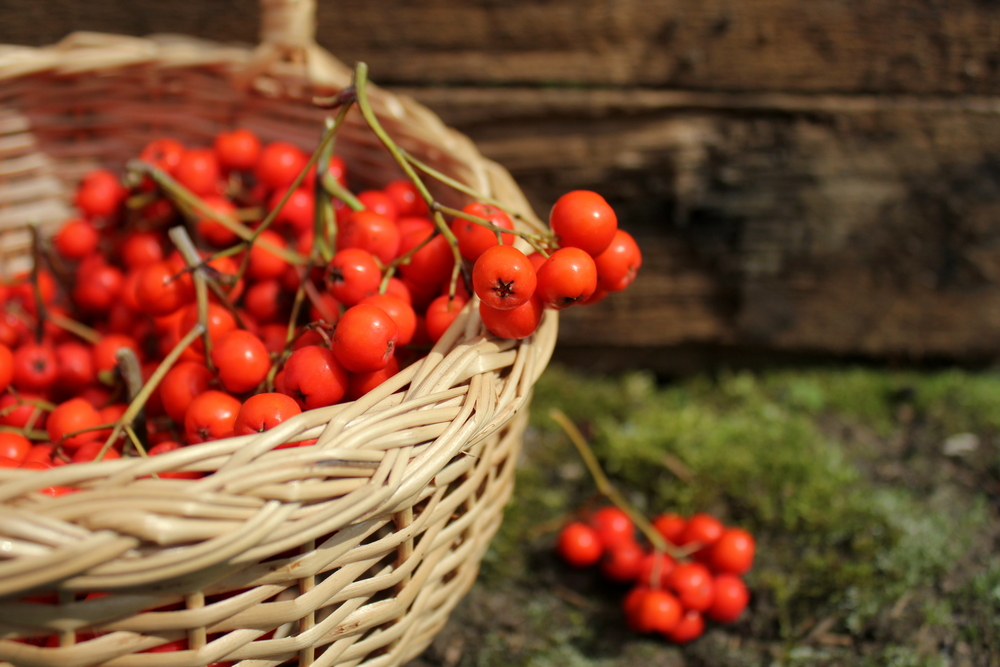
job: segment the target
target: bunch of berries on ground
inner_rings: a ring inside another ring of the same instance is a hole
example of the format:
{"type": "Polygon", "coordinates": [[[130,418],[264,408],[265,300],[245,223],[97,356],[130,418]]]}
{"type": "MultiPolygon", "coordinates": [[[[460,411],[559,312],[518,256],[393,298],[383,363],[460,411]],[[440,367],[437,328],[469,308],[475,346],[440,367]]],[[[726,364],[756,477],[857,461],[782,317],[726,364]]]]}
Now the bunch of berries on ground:
{"type": "Polygon", "coordinates": [[[623,600],[623,609],[630,629],[645,634],[656,632],[677,645],[690,642],[703,634],[707,618],[718,623],[731,623],[737,620],[749,602],[749,593],[742,577],[751,567],[755,553],[755,540],[749,532],[737,527],[727,527],[710,514],[696,514],[688,518],[668,513],[655,518],[652,525],[674,555],[643,546],[636,538],[635,524],[627,513],[612,505],[598,510],[585,521],[574,521],[563,528],[558,537],[557,551],[565,562],[577,568],[595,567],[611,582],[633,586],[623,600]]]}
{"type": "MultiPolygon", "coordinates": [[[[33,270],[0,281],[0,467],[44,468],[99,459],[158,454],[213,439],[263,432],[305,410],[357,399],[421,356],[444,334],[474,292],[479,296],[481,317],[489,331],[500,338],[523,339],[537,330],[544,309],[592,303],[631,284],[642,258],[633,238],[618,228],[613,210],[598,194],[576,190],[558,199],[551,212],[551,229],[515,230],[516,214],[482,199],[455,211],[430,200],[419,179],[401,178],[374,189],[351,192],[346,164],[336,156],[309,153],[282,141],[263,144],[251,131],[239,129],[217,135],[213,147],[192,147],[166,137],[151,141],[124,175],[95,169],[82,180],[74,198],[80,216],[65,222],[50,240],[36,234],[33,270]],[[123,358],[134,358],[140,381],[130,383],[123,358]],[[317,163],[326,171],[317,179],[317,163]]],[[[197,477],[203,473],[187,469],[160,476],[197,477]]]]}

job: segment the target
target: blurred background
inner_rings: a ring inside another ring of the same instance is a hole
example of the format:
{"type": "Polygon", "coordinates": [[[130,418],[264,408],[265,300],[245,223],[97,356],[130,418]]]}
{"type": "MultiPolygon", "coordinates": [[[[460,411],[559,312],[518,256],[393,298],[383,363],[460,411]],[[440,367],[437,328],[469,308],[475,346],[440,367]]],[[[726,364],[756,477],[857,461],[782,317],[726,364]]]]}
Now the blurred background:
{"type": "MultiPolygon", "coordinates": [[[[923,362],[984,362],[1000,351],[1000,98],[1000,4],[985,1],[883,0],[851,4],[836,0],[711,0],[696,3],[673,0],[387,0],[376,2],[319,0],[317,40],[344,62],[368,61],[374,81],[417,98],[477,142],[483,152],[509,168],[542,216],[561,193],[574,188],[594,189],[607,197],[645,250],[645,265],[634,288],[595,307],[567,311],[560,341],[560,358],[598,370],[643,366],[668,374],[718,363],[839,358],[923,362]]],[[[177,0],[167,3],[60,0],[0,0],[0,44],[53,44],[74,29],[138,35],[173,31],[226,42],[256,43],[259,23],[258,0],[177,0]]]]}

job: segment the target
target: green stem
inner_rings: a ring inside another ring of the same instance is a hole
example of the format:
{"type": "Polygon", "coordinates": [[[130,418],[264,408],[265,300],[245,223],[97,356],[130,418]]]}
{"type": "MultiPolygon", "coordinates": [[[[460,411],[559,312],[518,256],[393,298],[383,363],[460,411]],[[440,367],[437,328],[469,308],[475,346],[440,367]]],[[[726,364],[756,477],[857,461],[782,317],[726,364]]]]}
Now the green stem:
{"type": "Polygon", "coordinates": [[[121,434],[126,424],[131,424],[143,408],[156,388],[183,353],[204,330],[204,326],[199,322],[187,333],[161,362],[136,396],[130,403],[114,428],[95,460],[101,460],[111,445],[121,434]]]}
{"type": "Polygon", "coordinates": [[[214,368],[211,361],[211,350],[212,344],[208,319],[208,308],[209,304],[207,282],[204,272],[201,268],[201,258],[193,242],[184,227],[178,226],[170,229],[167,233],[192,271],[198,312],[198,321],[204,329],[203,334],[203,350],[207,367],[214,373],[214,368]]]}
{"type": "Polygon", "coordinates": [[[561,410],[554,408],[549,411],[550,418],[560,425],[578,451],[593,479],[600,493],[628,515],[657,551],[664,552],[678,560],[686,558],[689,554],[688,550],[678,549],[664,539],[652,524],[611,484],[600,465],[599,461],[580,431],[568,416],[561,410]]]}
{"type": "MultiPolygon", "coordinates": [[[[165,172],[154,166],[134,159],[128,164],[127,168],[135,172],[148,175],[167,193],[177,202],[183,206],[215,221],[245,241],[255,240],[255,232],[251,230],[234,218],[221,214],[205,204],[203,200],[175,180],[165,172]]],[[[306,261],[300,254],[289,248],[283,248],[275,246],[265,240],[260,242],[264,248],[292,264],[302,264],[306,261]]]]}

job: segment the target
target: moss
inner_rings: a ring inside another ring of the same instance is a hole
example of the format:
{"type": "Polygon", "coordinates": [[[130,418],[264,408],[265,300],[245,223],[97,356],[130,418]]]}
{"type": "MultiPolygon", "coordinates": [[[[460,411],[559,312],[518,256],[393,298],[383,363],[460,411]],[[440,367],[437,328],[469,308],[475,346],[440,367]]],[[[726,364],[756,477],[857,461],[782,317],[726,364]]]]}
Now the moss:
{"type": "Polygon", "coordinates": [[[547,414],[553,406],[564,410],[584,431],[613,481],[649,515],[662,511],[712,511],[728,523],[746,526],[758,536],[758,560],[748,577],[754,600],[752,612],[737,630],[757,642],[778,642],[765,651],[749,642],[727,658],[728,664],[760,664],[780,655],[779,664],[935,664],[922,648],[907,645],[910,636],[927,627],[944,643],[962,640],[983,648],[1000,642],[1000,558],[978,563],[957,595],[944,592],[942,585],[992,529],[993,515],[982,495],[961,491],[946,479],[938,446],[947,435],[969,430],[986,440],[1000,430],[1000,378],[991,374],[891,372],[868,369],[790,371],[702,376],[663,386],[650,374],[634,373],[616,377],[585,377],[554,366],[537,383],[515,499],[484,563],[481,585],[498,589],[516,582],[544,600],[526,611],[526,625],[546,639],[501,662],[481,661],[467,664],[582,665],[625,664],[606,657],[650,643],[605,644],[604,629],[616,622],[617,593],[598,590],[581,574],[566,575],[551,558],[554,529],[596,491],[567,439],[547,414]],[[833,619],[829,632],[883,642],[864,653],[801,642],[822,619],[833,619]],[[874,473],[881,461],[896,461],[898,442],[911,440],[928,445],[905,462],[906,478],[887,482],[874,473]],[[548,591],[551,585],[585,589],[613,610],[573,610],[548,591]]]}

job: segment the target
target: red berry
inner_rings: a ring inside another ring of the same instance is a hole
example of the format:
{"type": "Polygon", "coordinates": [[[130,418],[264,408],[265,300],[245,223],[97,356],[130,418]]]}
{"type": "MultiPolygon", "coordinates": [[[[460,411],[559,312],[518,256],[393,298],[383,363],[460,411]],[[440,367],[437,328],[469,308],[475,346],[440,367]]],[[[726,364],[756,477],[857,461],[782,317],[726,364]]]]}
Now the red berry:
{"type": "Polygon", "coordinates": [[[630,625],[642,633],[656,632],[667,633],[674,629],[680,621],[683,611],[681,603],[676,597],[667,591],[656,589],[650,589],[641,596],[635,604],[633,615],[630,621],[630,625]]]}
{"type": "Polygon", "coordinates": [[[603,548],[596,531],[586,524],[579,522],[573,522],[564,527],[559,535],[557,543],[557,550],[559,554],[566,562],[575,567],[586,567],[596,564],[602,556],[603,548]]]}
{"type": "Polygon", "coordinates": [[[221,383],[227,391],[237,394],[242,394],[252,390],[263,382],[272,367],[268,351],[262,340],[250,331],[235,329],[221,336],[213,345],[211,355],[212,362],[216,366],[221,383]]]}
{"type": "Polygon", "coordinates": [[[607,545],[601,563],[601,570],[604,575],[613,581],[620,582],[628,582],[635,581],[639,576],[645,552],[640,545],[633,541],[627,541],[607,545]]]}
{"type": "Polygon", "coordinates": [[[702,549],[706,549],[716,542],[721,536],[724,530],[724,526],[721,521],[709,514],[699,513],[690,517],[680,538],[680,545],[688,545],[694,543],[700,544],[702,549]]]}
{"type": "Polygon", "coordinates": [[[728,623],[735,622],[749,602],[749,592],[743,580],[736,575],[728,574],[720,574],[714,580],[714,598],[707,610],[708,616],[719,623],[728,623]]]}
{"type": "Polygon", "coordinates": [[[278,393],[261,393],[250,397],[242,405],[237,415],[234,425],[234,435],[246,435],[266,431],[294,416],[301,413],[301,409],[294,399],[284,394],[278,393]]]}
{"type": "Polygon", "coordinates": [[[381,270],[374,256],[368,251],[357,248],[347,248],[337,252],[332,259],[327,274],[327,280],[331,292],[337,301],[347,306],[353,306],[366,296],[376,293],[382,278],[381,270]]]}
{"type": "Polygon", "coordinates": [[[73,398],[57,406],[49,416],[46,427],[48,435],[53,443],[60,444],[67,449],[74,450],[87,442],[98,439],[100,433],[93,428],[103,423],[100,414],[88,402],[81,398],[73,398]],[[66,435],[89,429],[82,433],[66,437],[66,435]]]}
{"type": "Polygon", "coordinates": [[[57,251],[62,257],[72,260],[79,260],[96,251],[99,239],[99,234],[92,224],[84,220],[74,219],[66,222],[53,238],[53,243],[57,251]]]}
{"type": "Polygon", "coordinates": [[[678,596],[685,608],[704,611],[711,606],[714,594],[713,579],[711,572],[701,563],[688,562],[678,564],[674,569],[669,578],[669,586],[678,596]]]}
{"type": "Polygon", "coordinates": [[[184,152],[178,164],[173,173],[174,178],[182,185],[196,195],[201,196],[216,194],[219,190],[219,185],[222,174],[216,155],[211,149],[192,149],[184,152]]]}
{"type": "Polygon", "coordinates": [[[0,457],[6,457],[14,460],[19,463],[25,460],[32,447],[31,441],[19,434],[7,432],[0,432],[0,457]]]}
{"type": "Polygon", "coordinates": [[[479,308],[480,317],[488,330],[497,337],[518,340],[529,336],[536,331],[542,319],[544,308],[540,299],[536,296],[532,296],[528,301],[513,309],[501,310],[490,307],[484,301],[480,301],[479,308]]]}
{"type": "Polygon", "coordinates": [[[280,391],[292,397],[303,410],[312,409],[332,405],[340,401],[346,393],[348,384],[348,373],[339,363],[331,350],[315,345],[309,345],[301,348],[292,353],[286,362],[284,370],[283,385],[280,391]]]}
{"type": "Polygon", "coordinates": [[[667,639],[676,644],[684,644],[694,640],[702,635],[704,631],[705,625],[704,619],[701,613],[695,610],[686,610],[677,624],[671,631],[664,633],[667,639]]]}
{"type": "Polygon", "coordinates": [[[472,277],[473,289],[485,305],[498,310],[509,310],[526,303],[535,292],[537,283],[536,275],[533,267],[523,252],[511,246],[496,245],[489,248],[480,255],[473,266],[472,277]]]}
{"type": "Polygon", "coordinates": [[[552,230],[556,235],[561,247],[578,247],[593,257],[600,255],[612,242],[617,226],[617,218],[613,210],[599,194],[589,191],[580,190],[564,194],[557,200],[550,212],[549,223],[552,230]]]}
{"type": "Polygon", "coordinates": [[[555,309],[562,309],[588,300],[596,289],[597,275],[593,258],[581,249],[567,246],[556,251],[539,267],[537,274],[537,291],[545,306],[555,309]]]}
{"type": "Polygon", "coordinates": [[[640,565],[638,580],[640,584],[654,588],[668,588],[669,579],[677,564],[671,556],[665,553],[654,551],[644,555],[640,565]]]}
{"type": "MultiPolygon", "coordinates": [[[[451,231],[455,234],[462,257],[474,263],[484,251],[499,244],[496,232],[476,222],[457,217],[450,224],[451,231]]],[[[491,205],[475,202],[464,207],[461,212],[481,218],[499,227],[510,230],[514,229],[513,222],[503,210],[491,205]]],[[[504,245],[513,245],[515,235],[501,232],[500,237],[504,245]]]]}
{"type": "Polygon", "coordinates": [[[633,282],[642,263],[642,254],[633,237],[623,230],[618,229],[608,247],[599,255],[594,258],[597,274],[598,288],[608,292],[619,292],[633,282]]]}
{"type": "Polygon", "coordinates": [[[346,370],[359,373],[376,371],[385,367],[395,348],[399,327],[390,315],[375,305],[360,303],[346,310],[337,323],[332,342],[332,349],[338,361],[346,370]]]}
{"type": "Polygon", "coordinates": [[[594,513],[589,522],[598,533],[602,543],[606,548],[617,544],[634,541],[634,523],[627,513],[615,506],[608,506],[599,509],[594,513]]]}
{"type": "Polygon", "coordinates": [[[739,528],[729,528],[724,530],[721,536],[708,550],[707,559],[711,568],[718,573],[729,573],[739,575],[743,574],[751,568],[755,554],[755,540],[749,532],[739,528]]]}
{"type": "Polygon", "coordinates": [[[656,517],[653,522],[654,527],[667,541],[676,546],[681,545],[681,538],[687,523],[685,519],[678,514],[672,513],[665,513],[656,517]]]}
{"type": "Polygon", "coordinates": [[[226,170],[248,171],[253,169],[259,157],[261,150],[261,142],[254,133],[244,128],[240,128],[229,132],[222,132],[215,138],[214,149],[220,164],[226,170]]]}
{"type": "Polygon", "coordinates": [[[193,444],[232,436],[237,415],[241,407],[240,401],[226,393],[215,390],[209,390],[193,398],[185,413],[184,422],[184,430],[188,442],[193,444]]]}
{"type": "Polygon", "coordinates": [[[308,158],[302,150],[293,145],[283,142],[273,142],[264,147],[255,166],[255,174],[259,182],[270,190],[280,190],[288,187],[303,170],[308,162],[308,158]]]}
{"type": "Polygon", "coordinates": [[[58,377],[58,362],[52,346],[33,343],[27,343],[17,348],[13,353],[13,368],[12,379],[13,385],[21,391],[45,391],[55,383],[58,377]]]}

